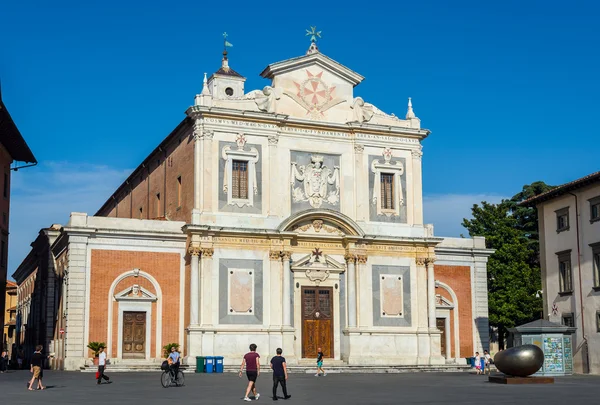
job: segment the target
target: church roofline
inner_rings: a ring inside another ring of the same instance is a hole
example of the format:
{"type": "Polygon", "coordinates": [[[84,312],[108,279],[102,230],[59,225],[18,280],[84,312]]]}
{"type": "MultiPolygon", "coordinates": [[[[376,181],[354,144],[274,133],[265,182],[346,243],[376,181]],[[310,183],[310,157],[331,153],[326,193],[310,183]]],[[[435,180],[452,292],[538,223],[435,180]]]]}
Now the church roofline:
{"type": "Polygon", "coordinates": [[[140,170],[146,168],[151,159],[159,152],[165,149],[165,148],[176,136],[180,135],[187,125],[191,128],[192,121],[187,117],[182,120],[172,132],[147,156],[127,178],[111,195],[101,207],[97,211],[93,216],[101,216],[101,212],[108,208],[110,204],[114,204],[114,199],[119,196],[123,189],[129,185],[137,175],[139,175],[140,170]]]}
{"type": "Polygon", "coordinates": [[[345,66],[321,53],[313,53],[311,54],[305,55],[270,64],[260,73],[261,77],[270,79],[279,74],[294,70],[306,65],[313,63],[325,68],[329,68],[347,80],[355,86],[361,83],[365,78],[361,75],[345,66]]]}

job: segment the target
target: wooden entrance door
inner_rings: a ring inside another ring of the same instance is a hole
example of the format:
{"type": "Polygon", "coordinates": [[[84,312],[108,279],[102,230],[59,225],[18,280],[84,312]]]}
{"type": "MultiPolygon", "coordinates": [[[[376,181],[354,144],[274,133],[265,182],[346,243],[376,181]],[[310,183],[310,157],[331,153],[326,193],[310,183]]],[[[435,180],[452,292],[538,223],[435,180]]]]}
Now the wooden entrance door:
{"type": "Polygon", "coordinates": [[[302,358],[316,358],[319,346],[321,348],[325,357],[330,358],[334,358],[333,347],[333,292],[332,288],[322,287],[302,287],[302,358]]]}
{"type": "Polygon", "coordinates": [[[146,312],[123,312],[123,350],[122,357],[125,359],[144,359],[146,356],[146,312]]]}
{"type": "Polygon", "coordinates": [[[436,325],[438,329],[442,332],[441,335],[441,356],[446,357],[447,350],[446,345],[446,332],[447,334],[445,323],[445,318],[436,318],[436,325]]]}

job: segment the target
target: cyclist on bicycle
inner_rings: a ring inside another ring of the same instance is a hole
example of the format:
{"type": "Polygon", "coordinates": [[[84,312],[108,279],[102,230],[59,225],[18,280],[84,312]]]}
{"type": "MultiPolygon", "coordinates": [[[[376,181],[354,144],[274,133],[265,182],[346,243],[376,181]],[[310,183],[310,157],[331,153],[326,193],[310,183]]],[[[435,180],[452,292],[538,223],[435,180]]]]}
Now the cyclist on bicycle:
{"type": "Polygon", "coordinates": [[[180,364],[180,358],[181,358],[180,354],[177,350],[177,347],[173,346],[172,348],[171,346],[171,352],[167,360],[169,364],[169,370],[171,375],[173,379],[176,379],[180,364]]]}

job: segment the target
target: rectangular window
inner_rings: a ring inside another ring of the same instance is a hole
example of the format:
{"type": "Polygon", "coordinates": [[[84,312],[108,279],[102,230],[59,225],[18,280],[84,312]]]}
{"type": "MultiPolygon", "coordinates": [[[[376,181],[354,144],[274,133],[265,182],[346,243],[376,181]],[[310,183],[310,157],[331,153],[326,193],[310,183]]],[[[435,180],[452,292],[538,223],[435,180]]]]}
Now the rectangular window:
{"type": "Polygon", "coordinates": [[[381,173],[381,179],[380,177],[381,187],[381,209],[394,210],[394,175],[387,173],[381,173]]]}
{"type": "Polygon", "coordinates": [[[6,198],[8,198],[8,191],[9,187],[8,180],[8,174],[6,173],[4,173],[3,194],[3,196],[6,198]]]}
{"type": "Polygon", "coordinates": [[[600,311],[598,311],[596,312],[596,316],[597,332],[599,332],[600,334],[600,311]]]}
{"type": "Polygon", "coordinates": [[[232,198],[237,199],[248,199],[248,161],[233,160],[232,165],[232,198]]]}
{"type": "Polygon", "coordinates": [[[160,202],[160,193],[157,193],[156,196],[156,218],[161,217],[160,202]]]}
{"type": "Polygon", "coordinates": [[[3,224],[6,225],[7,225],[7,214],[5,213],[3,213],[3,224]]]}
{"type": "Polygon", "coordinates": [[[571,293],[573,290],[572,281],[571,258],[571,251],[570,250],[566,251],[557,253],[558,257],[559,279],[559,293],[571,293]]]}
{"type": "Polygon", "coordinates": [[[143,219],[143,207],[140,207],[139,210],[139,219],[143,219]]]}
{"type": "Polygon", "coordinates": [[[572,313],[567,313],[562,315],[562,324],[569,327],[575,327],[574,318],[574,314],[572,313]]]}
{"type": "Polygon", "coordinates": [[[590,222],[593,222],[600,221],[600,196],[599,196],[589,200],[590,204],[590,222]]]}
{"type": "Polygon", "coordinates": [[[567,207],[556,211],[557,223],[557,232],[560,232],[565,231],[569,229],[569,208],[567,207]]]}
{"type": "Polygon", "coordinates": [[[600,242],[597,242],[590,245],[592,249],[592,266],[593,270],[594,288],[596,290],[600,290],[600,242]]]}
{"type": "Polygon", "coordinates": [[[182,179],[180,175],[177,179],[177,207],[181,207],[182,191],[182,179]]]}

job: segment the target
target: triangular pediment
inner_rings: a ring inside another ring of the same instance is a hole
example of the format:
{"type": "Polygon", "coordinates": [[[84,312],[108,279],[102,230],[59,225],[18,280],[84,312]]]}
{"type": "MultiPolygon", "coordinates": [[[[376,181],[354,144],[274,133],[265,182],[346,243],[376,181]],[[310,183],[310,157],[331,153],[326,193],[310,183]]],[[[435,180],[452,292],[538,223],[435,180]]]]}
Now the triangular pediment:
{"type": "Polygon", "coordinates": [[[454,303],[448,299],[444,297],[437,293],[435,297],[436,301],[436,307],[439,309],[450,309],[454,308],[454,303]]]}
{"type": "Polygon", "coordinates": [[[352,85],[354,87],[364,80],[363,76],[334,60],[321,53],[314,53],[274,63],[269,65],[261,72],[261,76],[272,80],[277,76],[296,71],[301,71],[305,69],[316,68],[320,68],[327,71],[352,85]]]}
{"type": "Polygon", "coordinates": [[[339,262],[328,255],[324,255],[316,256],[313,254],[309,254],[305,256],[294,262],[293,262],[291,266],[292,270],[303,270],[314,269],[334,271],[342,272],[346,270],[345,264],[339,262]]]}
{"type": "Polygon", "coordinates": [[[126,300],[134,300],[155,301],[157,300],[157,296],[145,288],[135,284],[127,288],[114,295],[115,300],[119,301],[126,300]]]}

